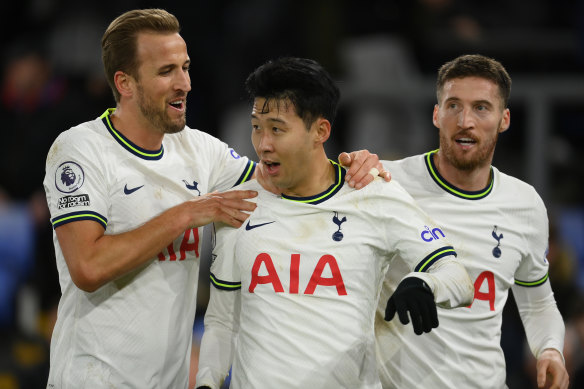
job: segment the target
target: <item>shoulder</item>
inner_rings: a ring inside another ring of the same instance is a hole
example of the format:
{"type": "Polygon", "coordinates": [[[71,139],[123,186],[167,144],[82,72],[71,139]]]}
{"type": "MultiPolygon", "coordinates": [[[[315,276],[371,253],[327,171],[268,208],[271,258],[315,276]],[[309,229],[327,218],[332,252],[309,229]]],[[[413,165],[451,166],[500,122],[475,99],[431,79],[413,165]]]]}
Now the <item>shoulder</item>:
{"type": "Polygon", "coordinates": [[[237,153],[224,142],[216,137],[203,131],[185,126],[184,130],[174,134],[166,134],[163,142],[168,144],[172,143],[176,149],[182,149],[185,153],[190,154],[194,157],[209,158],[213,158],[223,156],[228,160],[248,160],[237,153]]]}
{"type": "Polygon", "coordinates": [[[53,142],[49,151],[49,155],[54,154],[62,155],[65,154],[85,154],[90,153],[94,150],[103,150],[103,143],[107,141],[108,137],[104,136],[106,131],[105,127],[99,118],[94,120],[82,123],[60,133],[53,142]]]}
{"type": "Polygon", "coordinates": [[[166,134],[164,139],[176,139],[176,141],[183,142],[186,140],[206,144],[210,144],[225,145],[225,143],[219,139],[212,135],[203,131],[186,126],[182,131],[172,134],[166,134]]]}
{"type": "Polygon", "coordinates": [[[419,168],[420,166],[424,166],[424,159],[427,154],[420,154],[411,156],[400,159],[394,160],[381,160],[382,165],[387,168],[406,169],[410,169],[419,168]]]}
{"type": "Polygon", "coordinates": [[[254,180],[247,181],[243,183],[237,185],[232,188],[232,190],[254,190],[260,192],[267,192],[259,183],[256,179],[252,179],[254,180]]]}
{"type": "Polygon", "coordinates": [[[346,188],[355,196],[367,200],[375,200],[387,205],[388,205],[387,201],[409,202],[414,201],[412,197],[398,181],[393,179],[389,182],[385,182],[381,177],[378,177],[368,185],[360,189],[346,188]]]}
{"type": "Polygon", "coordinates": [[[100,118],[81,123],[66,130],[60,133],[56,140],[62,142],[73,141],[77,141],[96,140],[96,134],[104,130],[106,128],[100,118]]]}
{"type": "Polygon", "coordinates": [[[511,201],[515,202],[519,201],[524,202],[529,202],[538,207],[544,206],[543,201],[535,188],[531,185],[515,177],[506,174],[500,171],[495,167],[493,165],[493,172],[497,188],[497,192],[507,198],[511,201]]]}
{"type": "Polygon", "coordinates": [[[414,181],[428,176],[425,160],[426,154],[420,154],[393,161],[385,160],[381,161],[385,169],[391,173],[392,177],[398,180],[406,179],[414,181]]]}

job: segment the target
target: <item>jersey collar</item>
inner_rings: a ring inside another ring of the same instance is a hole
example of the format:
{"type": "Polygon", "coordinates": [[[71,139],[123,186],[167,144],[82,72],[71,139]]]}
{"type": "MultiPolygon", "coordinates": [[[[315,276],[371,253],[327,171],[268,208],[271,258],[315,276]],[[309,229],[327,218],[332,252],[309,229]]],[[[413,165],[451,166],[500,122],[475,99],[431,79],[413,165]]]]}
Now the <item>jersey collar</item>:
{"type": "Polygon", "coordinates": [[[115,108],[108,108],[100,117],[104,124],[114,139],[123,147],[131,153],[135,155],[140,158],[147,160],[160,160],[164,153],[164,149],[163,145],[157,150],[147,150],[140,147],[135,144],[114,128],[112,121],[110,120],[110,116],[115,110],[115,108]]]}
{"type": "Polygon", "coordinates": [[[493,188],[494,182],[494,175],[492,165],[490,169],[490,180],[484,189],[477,191],[468,191],[458,188],[447,181],[440,175],[432,157],[438,150],[438,149],[425,153],[424,158],[425,164],[431,177],[436,183],[439,186],[447,192],[457,197],[469,200],[478,200],[484,198],[490,194],[493,188]]]}
{"type": "Polygon", "coordinates": [[[322,192],[313,196],[305,197],[301,197],[287,196],[283,194],[281,195],[284,199],[293,201],[298,202],[310,204],[318,204],[325,201],[330,198],[334,196],[342,187],[344,183],[344,178],[347,171],[337,163],[329,159],[330,163],[332,164],[335,169],[335,181],[329,188],[322,192]]]}

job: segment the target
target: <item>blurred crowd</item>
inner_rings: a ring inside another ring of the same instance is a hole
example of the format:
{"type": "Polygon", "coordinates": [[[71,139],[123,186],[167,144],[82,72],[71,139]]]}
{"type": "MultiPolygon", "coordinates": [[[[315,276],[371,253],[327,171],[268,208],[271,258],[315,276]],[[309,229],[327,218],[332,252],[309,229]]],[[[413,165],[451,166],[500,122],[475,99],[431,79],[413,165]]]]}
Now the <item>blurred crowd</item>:
{"type": "MultiPolygon", "coordinates": [[[[341,81],[345,99],[334,127],[336,141],[327,146],[330,155],[365,147],[389,160],[432,149],[431,111],[435,100],[433,84],[409,99],[417,80],[433,79],[438,66],[459,54],[476,53],[492,56],[503,63],[513,78],[571,77],[578,82],[584,80],[584,0],[529,1],[497,0],[487,2],[456,0],[363,0],[356,2],[346,0],[296,1],[287,0],[195,1],[172,5],[161,1],[111,0],[90,3],[65,0],[31,0],[2,4],[0,13],[1,43],[0,117],[3,125],[0,179],[0,389],[45,388],[48,369],[48,347],[60,292],[48,212],[42,185],[46,153],[56,135],[72,126],[96,117],[115,104],[101,68],[100,42],[103,31],[114,17],[131,8],[162,7],[178,16],[191,58],[192,91],[188,101],[187,124],[221,138],[241,153],[254,157],[249,138],[247,101],[243,97],[243,82],[248,72],[267,59],[286,54],[317,59],[341,81]]],[[[566,325],[565,357],[574,387],[584,387],[584,203],[581,185],[584,175],[584,99],[582,94],[552,102],[550,126],[545,147],[550,178],[544,199],[550,213],[550,281],[566,325]]],[[[509,388],[533,387],[534,367],[514,304],[510,301],[503,324],[503,345],[508,361],[509,388]]],[[[524,100],[515,100],[511,96],[512,127],[501,140],[494,160],[499,169],[529,182],[525,167],[517,161],[525,152],[530,134],[526,117],[528,109],[524,100]]],[[[203,265],[198,317],[202,318],[206,305],[208,281],[203,265]]],[[[201,331],[197,322],[195,336],[201,331]]]]}

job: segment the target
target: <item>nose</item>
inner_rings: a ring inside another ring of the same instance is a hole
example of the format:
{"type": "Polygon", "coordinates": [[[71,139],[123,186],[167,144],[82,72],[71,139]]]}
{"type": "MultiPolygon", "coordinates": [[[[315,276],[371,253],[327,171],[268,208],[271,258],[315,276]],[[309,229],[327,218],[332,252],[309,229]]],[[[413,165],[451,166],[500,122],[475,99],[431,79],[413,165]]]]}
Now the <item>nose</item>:
{"type": "Polygon", "coordinates": [[[269,152],[273,151],[273,146],[272,139],[268,131],[259,130],[253,134],[253,140],[256,147],[256,152],[259,156],[262,153],[269,152]]]}
{"type": "Polygon", "coordinates": [[[188,92],[191,90],[191,82],[189,73],[190,72],[182,70],[177,77],[175,86],[177,90],[188,92]]]}
{"type": "Polygon", "coordinates": [[[460,128],[469,128],[474,127],[474,120],[473,115],[470,109],[466,108],[464,108],[459,112],[458,117],[458,121],[457,123],[460,128]]]}

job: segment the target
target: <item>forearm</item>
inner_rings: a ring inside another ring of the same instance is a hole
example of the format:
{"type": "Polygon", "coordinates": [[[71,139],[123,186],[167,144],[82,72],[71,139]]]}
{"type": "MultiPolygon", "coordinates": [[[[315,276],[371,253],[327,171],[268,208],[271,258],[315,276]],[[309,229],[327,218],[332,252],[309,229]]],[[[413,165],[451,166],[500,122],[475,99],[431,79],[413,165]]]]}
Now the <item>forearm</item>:
{"type": "Polygon", "coordinates": [[[155,257],[164,248],[187,230],[206,225],[214,221],[225,223],[238,228],[255,208],[255,203],[245,200],[257,196],[255,191],[236,191],[217,193],[211,193],[194,198],[169,209],[133,230],[113,235],[106,235],[100,224],[88,221],[77,221],[57,227],[55,231],[73,280],[77,286],[86,291],[93,291],[106,283],[142,266],[155,257]]]}
{"type": "Polygon", "coordinates": [[[207,386],[214,389],[220,388],[229,373],[233,358],[234,342],[234,336],[237,326],[236,316],[238,316],[239,306],[240,291],[226,291],[218,290],[212,287],[210,295],[210,299],[204,319],[205,328],[200,350],[198,370],[196,380],[197,386],[207,386]]]}
{"type": "Polygon", "coordinates": [[[443,258],[437,262],[425,273],[411,273],[407,276],[415,276],[424,279],[433,292],[436,304],[443,308],[454,308],[467,305],[471,303],[474,296],[474,287],[467,272],[464,267],[458,260],[447,258],[443,258]]]}
{"type": "Polygon", "coordinates": [[[539,286],[530,288],[516,285],[512,288],[514,296],[524,327],[529,346],[534,356],[538,359],[545,349],[555,349],[562,355],[565,332],[565,327],[563,319],[557,307],[549,282],[546,282],[539,286]]]}
{"type": "Polygon", "coordinates": [[[188,226],[188,219],[181,215],[181,207],[175,207],[154,218],[136,229],[115,235],[103,235],[103,227],[91,221],[80,221],[67,224],[57,228],[56,233],[72,277],[77,286],[88,292],[94,291],[105,284],[147,264],[170,243],[186,230],[188,226]]]}

